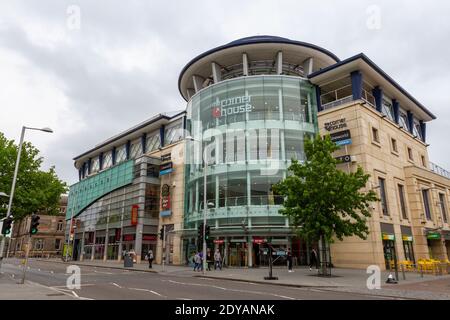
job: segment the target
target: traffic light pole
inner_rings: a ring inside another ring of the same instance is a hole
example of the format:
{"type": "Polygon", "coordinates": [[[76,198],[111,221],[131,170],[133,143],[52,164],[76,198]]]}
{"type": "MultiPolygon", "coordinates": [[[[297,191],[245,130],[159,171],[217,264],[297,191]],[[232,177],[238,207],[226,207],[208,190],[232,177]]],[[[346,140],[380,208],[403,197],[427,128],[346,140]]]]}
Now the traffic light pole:
{"type": "Polygon", "coordinates": [[[27,246],[24,263],[23,264],[23,269],[21,281],[20,280],[19,284],[24,284],[25,282],[26,271],[28,264],[28,260],[31,244],[31,234],[28,234],[28,241],[27,246]]]}

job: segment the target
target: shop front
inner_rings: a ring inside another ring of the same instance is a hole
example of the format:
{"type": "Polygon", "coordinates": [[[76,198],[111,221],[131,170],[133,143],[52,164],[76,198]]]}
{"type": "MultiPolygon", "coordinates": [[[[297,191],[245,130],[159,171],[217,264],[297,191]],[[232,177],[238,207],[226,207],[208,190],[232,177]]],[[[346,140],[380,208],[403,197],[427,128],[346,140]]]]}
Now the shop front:
{"type": "Polygon", "coordinates": [[[413,247],[413,239],[411,227],[403,226],[401,226],[402,240],[403,247],[404,253],[404,259],[411,262],[415,264],[415,257],[413,247]]]}
{"type": "Polygon", "coordinates": [[[398,257],[396,248],[395,243],[395,237],[394,228],[392,224],[380,223],[381,227],[381,234],[383,247],[383,251],[385,262],[385,266],[387,270],[390,270],[393,264],[395,265],[398,261],[398,257]]]}

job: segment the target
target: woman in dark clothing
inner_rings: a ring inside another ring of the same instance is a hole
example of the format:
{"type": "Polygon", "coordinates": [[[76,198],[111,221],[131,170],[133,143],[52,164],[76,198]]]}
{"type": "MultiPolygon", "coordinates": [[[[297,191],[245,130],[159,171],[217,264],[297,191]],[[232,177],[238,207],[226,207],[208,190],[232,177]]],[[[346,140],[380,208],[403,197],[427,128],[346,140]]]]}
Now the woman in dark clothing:
{"type": "Polygon", "coordinates": [[[310,265],[309,267],[311,272],[312,269],[312,266],[315,265],[315,268],[318,269],[318,256],[317,252],[315,248],[314,247],[311,251],[310,258],[310,265]]]}

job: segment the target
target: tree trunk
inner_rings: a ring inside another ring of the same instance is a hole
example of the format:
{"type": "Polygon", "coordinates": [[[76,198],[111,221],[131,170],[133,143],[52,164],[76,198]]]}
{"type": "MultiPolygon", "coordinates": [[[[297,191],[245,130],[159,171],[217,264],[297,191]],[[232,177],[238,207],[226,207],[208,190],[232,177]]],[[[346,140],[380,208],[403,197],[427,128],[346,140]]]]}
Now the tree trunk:
{"type": "Polygon", "coordinates": [[[321,275],[326,276],[328,275],[327,268],[328,263],[327,258],[327,250],[325,237],[322,235],[320,235],[321,249],[320,259],[321,267],[321,275]]]}

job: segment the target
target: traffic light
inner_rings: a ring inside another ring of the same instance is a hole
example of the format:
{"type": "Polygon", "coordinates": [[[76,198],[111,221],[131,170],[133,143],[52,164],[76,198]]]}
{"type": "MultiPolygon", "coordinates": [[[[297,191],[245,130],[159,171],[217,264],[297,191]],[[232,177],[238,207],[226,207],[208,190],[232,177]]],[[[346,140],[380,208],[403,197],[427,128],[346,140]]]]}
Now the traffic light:
{"type": "Polygon", "coordinates": [[[205,232],[205,239],[208,240],[210,236],[210,226],[208,225],[206,225],[205,232]]]}
{"type": "Polygon", "coordinates": [[[203,223],[201,223],[198,227],[198,242],[201,243],[203,242],[203,223]]]}
{"type": "Polygon", "coordinates": [[[164,227],[161,227],[160,232],[160,240],[163,240],[164,238],[164,227]]]}
{"type": "Polygon", "coordinates": [[[38,228],[39,224],[40,216],[33,214],[31,218],[31,221],[29,233],[32,235],[37,233],[38,232],[38,228]]]}
{"type": "Polygon", "coordinates": [[[7,235],[11,233],[11,229],[13,220],[11,217],[4,218],[1,232],[2,235],[7,235]]]}

